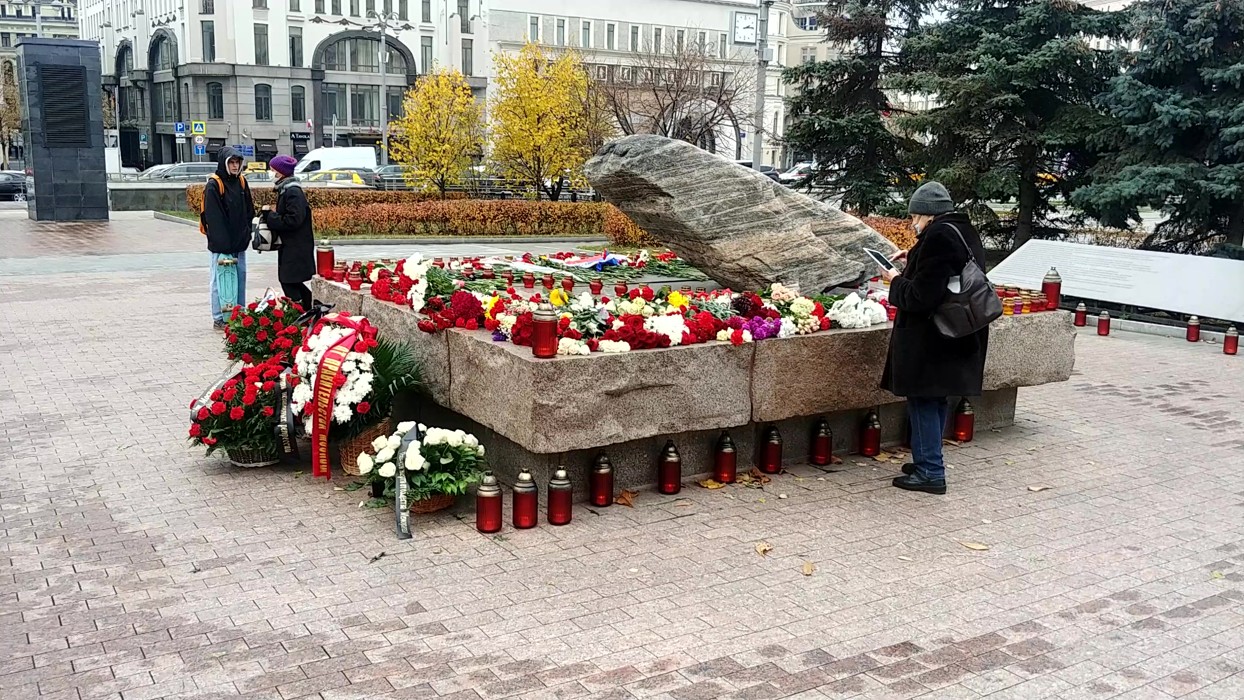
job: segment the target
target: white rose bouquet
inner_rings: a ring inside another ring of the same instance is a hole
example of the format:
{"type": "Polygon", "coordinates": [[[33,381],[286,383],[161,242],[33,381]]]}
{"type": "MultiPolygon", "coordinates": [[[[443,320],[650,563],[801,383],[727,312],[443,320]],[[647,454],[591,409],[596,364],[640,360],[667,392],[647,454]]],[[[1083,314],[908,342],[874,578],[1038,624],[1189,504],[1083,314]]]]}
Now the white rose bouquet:
{"type": "Polygon", "coordinates": [[[440,428],[423,426],[412,421],[399,423],[393,434],[376,438],[369,449],[359,455],[357,462],[360,474],[370,482],[384,482],[385,498],[392,497],[400,460],[409,488],[409,497],[412,502],[443,494],[456,496],[464,494],[481,478],[485,464],[485,449],[475,436],[460,430],[452,431],[440,428]],[[417,426],[419,439],[411,441],[408,436],[417,426]],[[401,447],[404,442],[410,443],[403,453],[401,447]]]}

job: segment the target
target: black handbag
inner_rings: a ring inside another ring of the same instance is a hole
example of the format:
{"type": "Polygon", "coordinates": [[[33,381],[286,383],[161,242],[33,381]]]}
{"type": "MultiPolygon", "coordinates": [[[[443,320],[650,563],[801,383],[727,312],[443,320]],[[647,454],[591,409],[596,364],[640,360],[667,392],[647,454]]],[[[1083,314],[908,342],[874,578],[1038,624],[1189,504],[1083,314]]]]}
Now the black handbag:
{"type": "Polygon", "coordinates": [[[993,286],[988,280],[983,269],[978,263],[962,234],[954,224],[946,223],[955,231],[968,253],[968,259],[959,277],[959,291],[948,291],[946,298],[933,314],[934,325],[943,336],[950,338],[961,338],[975,333],[986,327],[994,320],[1003,315],[1002,304],[993,286]]]}

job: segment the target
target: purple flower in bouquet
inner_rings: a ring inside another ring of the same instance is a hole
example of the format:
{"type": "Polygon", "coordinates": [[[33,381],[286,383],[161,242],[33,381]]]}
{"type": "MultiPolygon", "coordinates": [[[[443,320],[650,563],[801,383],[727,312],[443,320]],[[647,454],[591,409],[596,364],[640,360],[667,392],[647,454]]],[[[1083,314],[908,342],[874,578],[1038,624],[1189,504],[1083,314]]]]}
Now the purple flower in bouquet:
{"type": "Polygon", "coordinates": [[[505,333],[499,330],[495,330],[492,335],[492,339],[496,342],[503,342],[508,339],[505,333]]]}
{"type": "Polygon", "coordinates": [[[770,319],[756,316],[747,320],[743,327],[750,332],[754,340],[760,340],[777,336],[780,330],[781,324],[780,319],[770,319]]]}

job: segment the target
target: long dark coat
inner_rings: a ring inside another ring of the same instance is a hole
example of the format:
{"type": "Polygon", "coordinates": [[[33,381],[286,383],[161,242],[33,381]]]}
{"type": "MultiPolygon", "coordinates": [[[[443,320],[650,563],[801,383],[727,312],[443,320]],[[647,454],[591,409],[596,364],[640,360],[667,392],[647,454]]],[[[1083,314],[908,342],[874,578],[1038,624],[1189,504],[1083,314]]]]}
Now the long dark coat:
{"type": "Polygon", "coordinates": [[[988,341],[988,328],[966,337],[957,339],[946,338],[938,332],[931,317],[946,295],[949,278],[960,274],[969,257],[968,251],[949,224],[953,223],[961,232],[977,261],[983,265],[984,253],[980,238],[966,215],[955,212],[938,216],[919,234],[917,244],[909,251],[907,265],[901,276],[892,280],[889,297],[890,303],[898,309],[881,384],[882,388],[902,397],[934,398],[952,396],[979,396],[982,392],[983,377],[988,341]]]}
{"type": "Polygon", "coordinates": [[[285,178],[276,187],[278,197],[275,211],[264,212],[266,222],[269,229],[280,238],[282,245],[278,252],[278,280],[283,283],[301,283],[313,278],[316,270],[312,213],[302,188],[294,178],[285,178]]]}

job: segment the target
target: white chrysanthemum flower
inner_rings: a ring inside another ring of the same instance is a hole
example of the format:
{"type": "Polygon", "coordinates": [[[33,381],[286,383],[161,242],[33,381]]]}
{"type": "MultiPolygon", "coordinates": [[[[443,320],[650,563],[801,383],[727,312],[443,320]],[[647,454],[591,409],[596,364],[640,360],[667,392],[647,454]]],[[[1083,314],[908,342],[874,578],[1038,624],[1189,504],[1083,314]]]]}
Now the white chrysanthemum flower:
{"type": "Polygon", "coordinates": [[[352,418],[354,414],[349,406],[341,406],[339,405],[334,407],[333,414],[333,420],[338,423],[344,424],[349,422],[352,418]]]}
{"type": "Polygon", "coordinates": [[[374,461],[370,455],[365,452],[359,454],[357,461],[357,465],[359,469],[360,475],[365,475],[371,472],[374,466],[374,461]]]}
{"type": "Polygon", "coordinates": [[[380,465],[377,471],[382,478],[392,478],[396,473],[396,465],[391,462],[387,462],[380,465]]]}
{"type": "Polygon", "coordinates": [[[454,432],[450,432],[446,437],[446,443],[451,447],[460,447],[463,443],[463,435],[462,431],[456,431],[454,432]]]}

